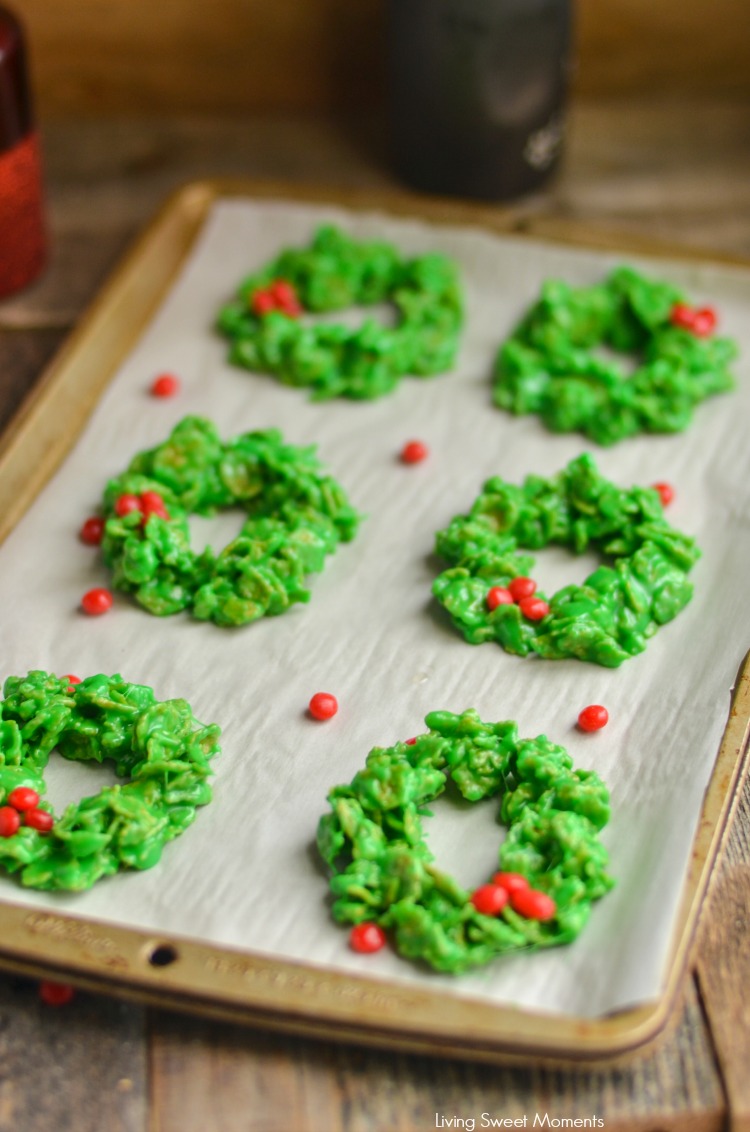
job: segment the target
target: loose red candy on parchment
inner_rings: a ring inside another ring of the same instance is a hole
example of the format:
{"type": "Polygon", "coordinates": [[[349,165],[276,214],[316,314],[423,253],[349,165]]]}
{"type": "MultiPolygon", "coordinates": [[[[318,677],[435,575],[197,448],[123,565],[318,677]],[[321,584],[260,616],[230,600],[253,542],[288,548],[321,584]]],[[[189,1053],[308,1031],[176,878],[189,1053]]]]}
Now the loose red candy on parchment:
{"type": "Polygon", "coordinates": [[[373,922],[366,921],[353,926],[350,933],[349,941],[351,949],[360,953],[372,953],[381,949],[386,943],[386,935],[382,928],[373,922]]]}
{"type": "Polygon", "coordinates": [[[150,390],[152,395],[161,398],[167,398],[176,395],[180,390],[180,383],[179,379],[176,375],[169,373],[164,373],[156,377],[153,382],[150,390]]]}
{"type": "Polygon", "coordinates": [[[607,709],[602,705],[598,705],[592,704],[583,709],[579,714],[578,719],[578,726],[582,731],[589,732],[593,732],[602,729],[609,722],[609,714],[607,709]]]}
{"type": "Polygon", "coordinates": [[[403,463],[409,464],[413,464],[421,462],[426,459],[429,454],[429,450],[423,442],[417,440],[413,440],[406,443],[402,449],[400,454],[400,458],[403,463]]]}
{"type": "Polygon", "coordinates": [[[111,607],[113,603],[113,596],[109,590],[99,587],[86,592],[81,599],[81,608],[88,616],[98,616],[107,612],[111,607]]]}
{"type": "Polygon", "coordinates": [[[94,516],[87,519],[82,525],[79,532],[79,537],[82,542],[89,546],[96,546],[100,545],[103,537],[104,529],[104,519],[94,516]]]}
{"type": "Polygon", "coordinates": [[[309,702],[308,709],[311,716],[316,720],[323,721],[330,719],[338,712],[338,703],[335,697],[328,693],[320,692],[313,695],[309,702]]]}

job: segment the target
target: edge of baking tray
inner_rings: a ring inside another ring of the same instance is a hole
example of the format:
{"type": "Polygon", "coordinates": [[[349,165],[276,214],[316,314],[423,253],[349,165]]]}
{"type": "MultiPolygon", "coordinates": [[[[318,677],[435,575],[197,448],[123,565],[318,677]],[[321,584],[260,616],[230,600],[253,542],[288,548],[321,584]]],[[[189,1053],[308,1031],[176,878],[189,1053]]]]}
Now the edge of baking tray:
{"type": "MultiPolygon", "coordinates": [[[[547,1015],[391,982],[374,980],[167,935],[161,936],[68,915],[29,909],[0,899],[3,929],[0,939],[0,965],[19,974],[62,978],[89,989],[162,1006],[307,1035],[439,1055],[493,1061],[592,1061],[620,1055],[649,1041],[665,1026],[679,993],[709,879],[748,768],[747,741],[750,719],[750,655],[738,673],[725,730],[704,801],[682,898],[663,993],[657,1001],[594,1019],[547,1015]]],[[[524,240],[530,238],[655,257],[686,258],[750,267],[748,261],[624,235],[593,231],[575,222],[518,220],[511,212],[396,194],[357,193],[243,180],[211,180],[191,183],[171,196],[122,262],[0,438],[0,541],[6,537],[70,450],[116,368],[133,345],[181,267],[212,205],[220,198],[282,199],[342,205],[354,210],[375,209],[441,223],[472,225],[524,240]]]]}

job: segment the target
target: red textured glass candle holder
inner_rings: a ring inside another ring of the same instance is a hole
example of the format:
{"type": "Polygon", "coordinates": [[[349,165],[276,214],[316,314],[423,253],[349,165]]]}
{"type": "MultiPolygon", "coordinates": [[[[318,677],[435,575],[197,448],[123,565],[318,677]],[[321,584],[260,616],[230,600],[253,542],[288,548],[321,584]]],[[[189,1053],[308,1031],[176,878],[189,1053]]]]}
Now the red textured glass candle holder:
{"type": "Polygon", "coordinates": [[[46,261],[47,245],[38,138],[34,125],[28,77],[24,36],[19,22],[8,9],[0,7],[0,298],[10,295],[31,283],[38,275],[46,261]]]}

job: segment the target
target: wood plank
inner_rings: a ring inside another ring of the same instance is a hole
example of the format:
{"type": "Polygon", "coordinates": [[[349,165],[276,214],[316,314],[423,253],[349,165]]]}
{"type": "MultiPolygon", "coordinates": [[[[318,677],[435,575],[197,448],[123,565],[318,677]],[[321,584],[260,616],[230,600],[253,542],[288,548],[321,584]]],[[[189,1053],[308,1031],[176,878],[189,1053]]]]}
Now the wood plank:
{"type": "Polygon", "coordinates": [[[46,1007],[39,999],[36,983],[0,975],[0,1131],[7,1132],[53,1130],[63,1132],[147,1132],[147,1067],[143,1009],[80,993],[66,1007],[46,1007]]]}
{"type": "MultiPolygon", "coordinates": [[[[19,5],[33,42],[35,81],[43,114],[198,113],[327,109],[380,106],[384,97],[385,6],[377,0],[276,0],[212,0],[211,5],[179,0],[158,4],[142,0],[25,0],[19,5]]],[[[744,0],[713,0],[710,11],[698,0],[608,0],[580,0],[577,9],[579,27],[577,91],[595,96],[674,90],[677,94],[750,92],[750,25],[744,0]]]]}
{"type": "MultiPolygon", "coordinates": [[[[68,121],[49,123],[43,138],[50,197],[53,252],[48,272],[30,290],[0,306],[0,326],[69,325],[95,294],[109,268],[166,195],[187,181],[207,176],[247,176],[350,189],[399,191],[400,186],[389,169],[381,122],[361,115],[357,122],[322,117],[266,116],[234,119],[165,118],[68,121]]],[[[750,255],[750,152],[746,144],[747,104],[742,102],[650,102],[643,100],[577,103],[573,110],[567,161],[559,178],[548,190],[513,205],[518,223],[573,218],[595,227],[750,255]]]]}
{"type": "Polygon", "coordinates": [[[750,926],[750,780],[748,778],[730,830],[722,865],[702,918],[697,963],[698,984],[710,1026],[731,1115],[730,1132],[750,1132],[750,1076],[747,1069],[750,1056],[750,943],[748,937],[750,926]]]}
{"type": "Polygon", "coordinates": [[[438,1118],[473,1118],[480,1129],[482,1112],[494,1117],[527,1115],[529,1127],[536,1112],[569,1118],[601,1116],[608,1132],[718,1132],[723,1126],[725,1104],[701,1010],[691,981],[676,1025],[655,1049],[609,1067],[565,1070],[502,1068],[385,1053],[269,1035],[155,1012],[151,1018],[153,1118],[158,1132],[200,1132],[207,1127],[232,1132],[416,1132],[438,1127],[438,1118]]]}

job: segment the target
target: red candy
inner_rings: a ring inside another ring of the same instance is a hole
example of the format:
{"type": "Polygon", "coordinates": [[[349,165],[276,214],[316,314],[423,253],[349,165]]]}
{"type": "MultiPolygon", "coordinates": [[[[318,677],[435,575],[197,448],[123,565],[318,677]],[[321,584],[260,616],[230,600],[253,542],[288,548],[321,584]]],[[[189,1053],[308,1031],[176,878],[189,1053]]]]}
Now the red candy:
{"type": "Polygon", "coordinates": [[[338,704],[336,699],[333,695],[322,692],[314,694],[308,705],[310,715],[315,719],[321,721],[327,720],[333,717],[338,711],[338,704]]]}
{"type": "Polygon", "coordinates": [[[529,888],[529,884],[525,877],[515,873],[499,872],[493,875],[492,882],[502,888],[510,895],[517,891],[524,890],[529,888]]]}
{"type": "Polygon", "coordinates": [[[413,440],[406,443],[401,451],[400,458],[403,463],[412,464],[420,462],[427,458],[429,454],[429,449],[422,441],[413,440]]]}
{"type": "Polygon", "coordinates": [[[168,519],[168,514],[163,499],[157,492],[151,491],[146,491],[141,494],[140,499],[144,517],[144,524],[152,514],[164,519],[168,519]]]}
{"type": "Polygon", "coordinates": [[[151,386],[151,394],[156,397],[165,398],[171,397],[177,394],[180,390],[180,381],[174,374],[165,373],[156,377],[151,386]]]}
{"type": "Polygon", "coordinates": [[[30,787],[18,786],[9,795],[7,800],[9,805],[19,812],[23,812],[33,810],[38,806],[40,800],[40,796],[37,791],[30,787]]]}
{"type": "Polygon", "coordinates": [[[87,615],[92,616],[102,615],[110,609],[113,603],[113,596],[109,590],[102,588],[95,588],[86,592],[81,599],[81,608],[87,615]]]}
{"type": "Polygon", "coordinates": [[[514,602],[519,603],[524,599],[529,598],[535,593],[537,586],[535,581],[530,578],[522,576],[512,579],[508,586],[508,589],[514,602]]]}
{"type": "Polygon", "coordinates": [[[52,829],[54,823],[54,819],[53,815],[44,810],[38,809],[32,809],[24,814],[24,824],[29,827],[41,832],[47,832],[52,829]]]}
{"type": "Polygon", "coordinates": [[[136,494],[123,494],[117,498],[114,508],[116,515],[123,517],[135,511],[141,511],[141,500],[136,494]]]}
{"type": "Polygon", "coordinates": [[[405,742],[406,745],[414,745],[416,742],[416,737],[408,738],[405,742]]]}
{"type": "Polygon", "coordinates": [[[651,485],[658,493],[661,499],[662,505],[666,507],[672,502],[675,496],[674,488],[668,483],[664,482],[658,482],[651,485]]]}
{"type": "Polygon", "coordinates": [[[102,540],[104,531],[104,519],[95,516],[87,519],[80,528],[79,535],[80,540],[85,544],[91,546],[96,546],[100,544],[102,540]]]}
{"type": "Polygon", "coordinates": [[[386,944],[386,935],[379,925],[365,921],[352,927],[349,938],[349,943],[352,950],[362,953],[372,953],[381,949],[386,944]]]}
{"type": "Polygon", "coordinates": [[[518,603],[519,607],[523,615],[528,619],[534,621],[542,620],[550,611],[548,603],[539,598],[530,597],[522,599],[518,603]]]}
{"type": "Polygon", "coordinates": [[[585,732],[591,732],[596,731],[604,727],[608,723],[609,717],[608,709],[601,705],[589,705],[580,712],[578,718],[578,727],[585,732]]]}
{"type": "Polygon", "coordinates": [[[486,884],[475,890],[470,899],[476,910],[485,915],[492,916],[498,915],[509,901],[509,893],[505,888],[497,884],[486,884]]]}
{"type": "Polygon", "coordinates": [[[673,306],[670,316],[671,323],[676,326],[688,330],[698,337],[706,337],[711,335],[716,327],[717,323],[716,311],[711,307],[705,307],[696,310],[683,303],[678,303],[673,306]]]}
{"type": "Polygon", "coordinates": [[[556,905],[554,900],[541,891],[530,888],[516,890],[510,896],[511,908],[525,918],[544,922],[554,918],[556,911],[556,905]]]}
{"type": "Polygon", "coordinates": [[[715,310],[709,307],[698,309],[694,314],[692,328],[693,333],[699,337],[709,337],[713,332],[717,323],[717,318],[715,310]]]}
{"type": "Polygon", "coordinates": [[[21,821],[19,813],[15,809],[10,806],[0,806],[0,837],[7,838],[12,836],[19,830],[21,821]]]}
{"type": "Polygon", "coordinates": [[[513,604],[514,600],[512,595],[509,590],[499,586],[494,586],[487,592],[486,602],[487,606],[491,611],[503,604],[513,604]]]}
{"type": "Polygon", "coordinates": [[[47,1005],[56,1007],[66,1005],[75,997],[75,989],[69,985],[61,984],[49,981],[42,981],[39,985],[39,997],[41,1001],[47,1005]]]}
{"type": "Polygon", "coordinates": [[[270,295],[275,302],[276,308],[291,317],[297,317],[303,312],[296,292],[291,283],[283,279],[279,279],[274,282],[269,289],[270,295]]]}
{"type": "Polygon", "coordinates": [[[692,330],[695,316],[695,311],[689,305],[682,303],[676,303],[673,307],[670,314],[670,322],[675,326],[685,329],[692,330]]]}

